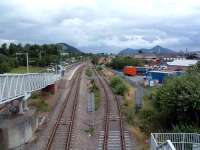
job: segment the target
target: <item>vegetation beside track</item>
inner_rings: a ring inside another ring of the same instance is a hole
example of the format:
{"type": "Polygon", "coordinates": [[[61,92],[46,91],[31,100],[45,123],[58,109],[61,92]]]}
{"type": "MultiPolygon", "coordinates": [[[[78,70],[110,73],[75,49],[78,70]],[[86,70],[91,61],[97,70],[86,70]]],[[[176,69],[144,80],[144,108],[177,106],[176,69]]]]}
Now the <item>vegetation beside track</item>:
{"type": "MultiPolygon", "coordinates": [[[[112,81],[114,78],[114,86],[115,84],[115,83],[120,81],[120,83],[123,83],[126,88],[126,90],[124,90],[123,97],[123,101],[121,106],[121,110],[128,124],[129,129],[134,136],[140,144],[138,144],[143,146],[139,147],[138,148],[146,150],[147,148],[148,150],[148,143],[146,142],[148,138],[149,138],[147,133],[146,133],[141,130],[141,126],[146,125],[148,125],[148,123],[144,122],[142,122],[140,116],[141,118],[140,112],[138,113],[136,113],[135,108],[135,88],[131,85],[125,80],[120,77],[115,75],[109,68],[104,68],[103,71],[106,76],[112,81]],[[147,124],[144,124],[145,123],[147,124]]],[[[145,109],[144,110],[151,108],[152,108],[152,104],[147,100],[146,99],[143,103],[145,109]]]]}
{"type": "Polygon", "coordinates": [[[41,95],[41,93],[34,93],[31,97],[29,102],[29,106],[34,107],[35,107],[38,112],[49,112],[50,111],[50,107],[48,103],[45,101],[41,95]]]}
{"type": "Polygon", "coordinates": [[[111,86],[115,94],[120,94],[118,95],[124,96],[125,92],[127,89],[127,88],[123,81],[120,77],[113,77],[110,82],[110,86],[111,86]]]}
{"type": "MultiPolygon", "coordinates": [[[[199,99],[200,95],[200,88],[199,84],[200,78],[200,63],[195,66],[189,69],[189,71],[184,75],[179,77],[175,77],[167,80],[161,87],[157,88],[149,88],[145,89],[146,96],[144,96],[143,101],[143,106],[139,112],[134,112],[134,103],[127,101],[124,97],[124,102],[122,107],[123,113],[127,120],[127,121],[132,129],[132,131],[138,139],[142,139],[142,142],[147,143],[145,139],[149,138],[150,133],[155,132],[186,132],[199,133],[200,129],[200,103],[199,99]]],[[[147,144],[144,144],[144,149],[147,149],[147,144]]]]}
{"type": "Polygon", "coordinates": [[[85,71],[85,75],[90,79],[91,87],[90,88],[90,92],[94,93],[94,102],[95,108],[94,108],[96,112],[100,106],[100,91],[94,79],[91,79],[93,75],[92,70],[88,67],[85,71]]]}
{"type": "Polygon", "coordinates": [[[85,75],[88,77],[92,77],[92,72],[90,68],[87,68],[85,71],[85,75]]]}
{"type": "Polygon", "coordinates": [[[100,106],[100,91],[95,82],[95,80],[91,80],[91,83],[92,85],[90,90],[92,90],[90,91],[94,93],[94,97],[95,111],[97,111],[100,106]]]}

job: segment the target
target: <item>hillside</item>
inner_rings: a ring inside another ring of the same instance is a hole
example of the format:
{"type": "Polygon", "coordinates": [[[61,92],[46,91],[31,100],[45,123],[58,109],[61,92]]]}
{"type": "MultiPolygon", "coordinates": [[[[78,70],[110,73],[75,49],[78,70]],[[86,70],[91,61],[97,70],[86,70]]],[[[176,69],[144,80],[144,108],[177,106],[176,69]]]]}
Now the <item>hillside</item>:
{"type": "Polygon", "coordinates": [[[173,53],[175,52],[167,48],[164,48],[160,46],[155,46],[155,47],[148,49],[143,48],[141,49],[136,49],[128,48],[121,51],[120,51],[118,55],[130,55],[142,53],[148,53],[159,54],[163,54],[168,53],[166,54],[173,53]]]}
{"type": "Polygon", "coordinates": [[[62,48],[62,52],[69,53],[84,53],[82,52],[78,49],[65,43],[59,43],[56,45],[58,45],[62,48]]]}

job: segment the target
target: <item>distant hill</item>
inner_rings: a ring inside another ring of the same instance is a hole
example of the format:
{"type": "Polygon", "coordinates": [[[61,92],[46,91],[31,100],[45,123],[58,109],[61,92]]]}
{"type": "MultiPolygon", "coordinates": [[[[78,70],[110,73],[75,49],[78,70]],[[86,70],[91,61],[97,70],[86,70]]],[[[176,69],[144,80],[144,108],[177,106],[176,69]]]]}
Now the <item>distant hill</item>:
{"type": "Polygon", "coordinates": [[[167,48],[164,48],[160,46],[155,46],[155,47],[148,49],[143,48],[139,49],[136,49],[128,48],[121,51],[120,51],[118,55],[130,55],[142,53],[146,53],[149,54],[147,53],[154,54],[163,54],[167,53],[167,54],[171,53],[175,53],[175,52],[167,48]]]}
{"type": "Polygon", "coordinates": [[[62,52],[69,53],[84,53],[82,52],[78,49],[72,46],[65,43],[57,43],[57,45],[58,45],[62,48],[62,52]]]}

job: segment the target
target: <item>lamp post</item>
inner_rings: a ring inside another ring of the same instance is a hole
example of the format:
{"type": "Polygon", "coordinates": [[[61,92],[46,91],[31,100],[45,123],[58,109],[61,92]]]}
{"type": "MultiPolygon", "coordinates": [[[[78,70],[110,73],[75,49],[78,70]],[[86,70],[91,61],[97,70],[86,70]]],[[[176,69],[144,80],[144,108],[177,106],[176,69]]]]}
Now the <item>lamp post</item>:
{"type": "Polygon", "coordinates": [[[29,73],[29,57],[28,53],[16,53],[16,55],[26,55],[26,59],[27,69],[27,73],[29,73]]]}

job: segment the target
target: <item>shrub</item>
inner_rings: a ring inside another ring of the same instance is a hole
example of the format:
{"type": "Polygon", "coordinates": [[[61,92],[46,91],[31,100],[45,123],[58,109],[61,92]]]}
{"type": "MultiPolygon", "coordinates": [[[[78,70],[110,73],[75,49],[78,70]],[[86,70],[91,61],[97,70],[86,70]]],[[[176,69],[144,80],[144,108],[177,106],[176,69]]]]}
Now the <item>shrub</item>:
{"type": "Polygon", "coordinates": [[[142,109],[139,113],[140,125],[139,125],[142,131],[146,133],[146,134],[150,134],[152,132],[159,132],[163,129],[162,128],[166,126],[166,122],[164,118],[165,118],[162,113],[158,113],[158,112],[152,109],[142,109]]]}
{"type": "Polygon", "coordinates": [[[4,62],[0,64],[0,74],[7,72],[9,72],[11,68],[9,63],[5,62],[4,62]]]}
{"type": "Polygon", "coordinates": [[[89,77],[93,76],[92,75],[92,73],[90,69],[88,67],[85,72],[85,75],[89,77]]]}
{"type": "Polygon", "coordinates": [[[133,122],[135,111],[134,106],[127,108],[126,117],[127,121],[129,124],[133,124],[133,122]]]}
{"type": "Polygon", "coordinates": [[[200,127],[199,127],[195,125],[190,125],[186,124],[182,123],[184,124],[177,124],[177,125],[173,127],[173,132],[178,133],[182,132],[187,133],[199,133],[200,131],[200,127]]]}
{"type": "Polygon", "coordinates": [[[114,92],[115,93],[120,95],[124,95],[124,93],[127,89],[126,85],[124,83],[120,77],[113,77],[111,80],[110,84],[114,92]]]}
{"type": "Polygon", "coordinates": [[[96,90],[98,90],[98,88],[95,82],[95,80],[91,80],[91,85],[93,86],[90,87],[90,91],[93,92],[96,90]]]}
{"type": "Polygon", "coordinates": [[[103,70],[102,69],[101,65],[97,65],[96,69],[99,71],[103,70]]]}
{"type": "Polygon", "coordinates": [[[92,85],[90,89],[91,90],[89,91],[94,93],[94,99],[95,107],[95,111],[97,111],[100,106],[100,93],[99,89],[96,84],[94,79],[93,81],[92,79],[91,83],[92,85]]]}
{"type": "Polygon", "coordinates": [[[30,103],[30,105],[36,107],[37,111],[42,112],[48,112],[50,109],[48,103],[46,101],[39,98],[37,99],[33,99],[30,103]]]}
{"type": "Polygon", "coordinates": [[[111,87],[114,87],[122,82],[123,81],[119,78],[121,77],[113,77],[110,83],[111,87]]]}
{"type": "Polygon", "coordinates": [[[124,84],[120,83],[121,84],[116,85],[114,89],[115,93],[120,94],[118,95],[123,95],[127,88],[126,87],[124,84]]]}

